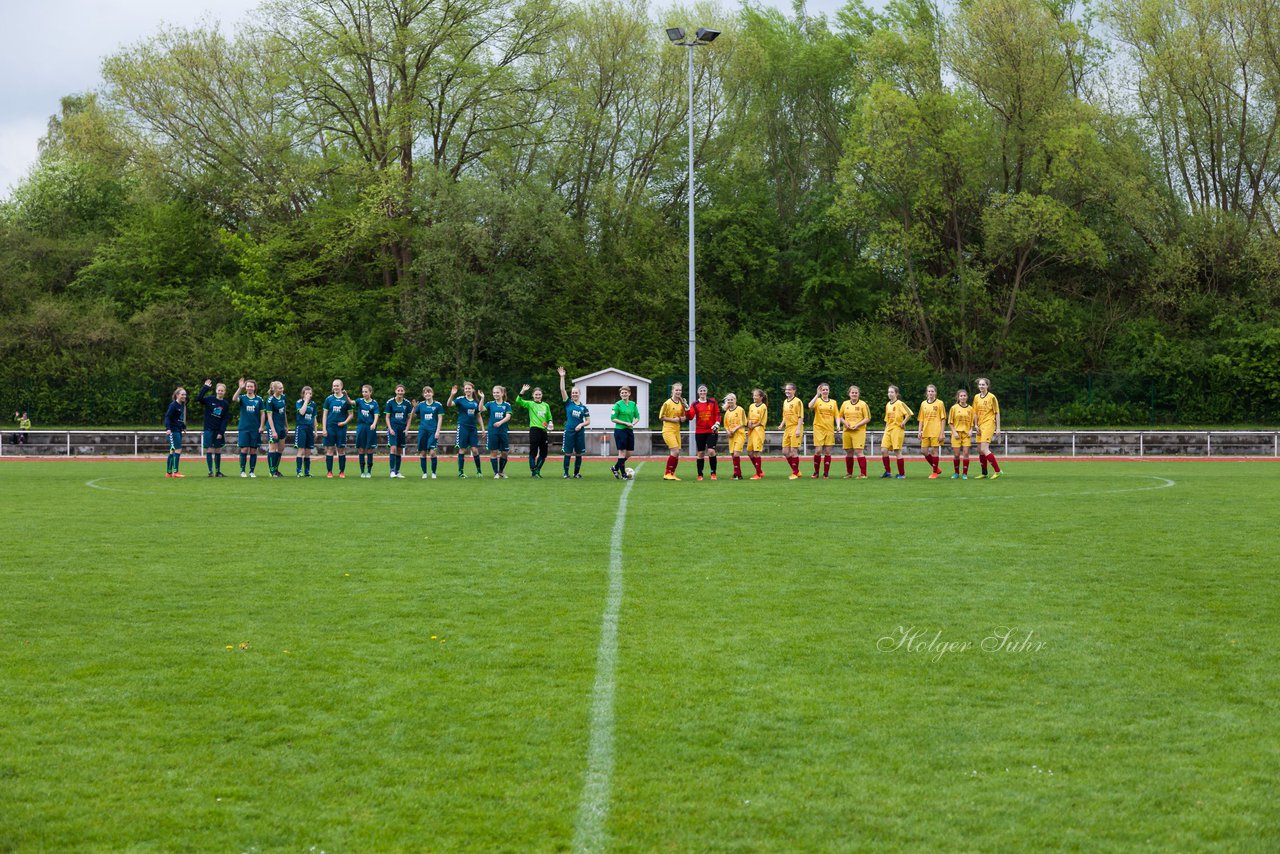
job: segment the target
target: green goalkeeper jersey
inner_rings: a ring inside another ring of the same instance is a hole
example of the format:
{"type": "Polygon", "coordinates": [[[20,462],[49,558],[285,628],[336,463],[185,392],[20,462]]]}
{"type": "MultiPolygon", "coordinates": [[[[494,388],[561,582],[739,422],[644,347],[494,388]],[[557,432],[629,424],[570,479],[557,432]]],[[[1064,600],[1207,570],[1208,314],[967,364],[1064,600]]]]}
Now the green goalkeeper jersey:
{"type": "Polygon", "coordinates": [[[551,411],[550,406],[546,401],[540,402],[526,400],[518,395],[515,402],[529,411],[530,427],[544,429],[551,419],[551,411]]]}

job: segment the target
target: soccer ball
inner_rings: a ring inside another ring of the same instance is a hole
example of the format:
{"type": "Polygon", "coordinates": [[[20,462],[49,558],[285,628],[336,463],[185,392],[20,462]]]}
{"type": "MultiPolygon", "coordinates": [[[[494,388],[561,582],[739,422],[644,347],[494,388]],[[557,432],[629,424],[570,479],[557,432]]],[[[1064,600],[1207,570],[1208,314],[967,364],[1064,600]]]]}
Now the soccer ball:
{"type": "Polygon", "coordinates": [[[633,479],[636,471],[632,468],[629,467],[625,469],[625,475],[627,479],[633,479]]]}

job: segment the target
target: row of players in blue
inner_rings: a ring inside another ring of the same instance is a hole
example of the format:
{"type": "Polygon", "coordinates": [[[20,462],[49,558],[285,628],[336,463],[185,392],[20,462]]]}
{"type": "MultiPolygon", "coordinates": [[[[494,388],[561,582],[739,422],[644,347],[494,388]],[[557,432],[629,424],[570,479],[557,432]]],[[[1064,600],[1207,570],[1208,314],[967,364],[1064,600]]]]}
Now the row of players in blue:
{"type": "MultiPolygon", "coordinates": [[[[458,409],[457,439],[458,477],[465,477],[465,454],[472,454],[477,475],[483,474],[478,441],[486,432],[480,418],[482,412],[488,416],[487,445],[494,478],[504,478],[509,448],[509,424],[514,412],[503,387],[494,387],[494,399],[489,401],[468,382],[463,384],[461,397],[455,385],[444,405],[434,399],[432,387],[424,387],[422,401],[407,400],[404,385],[397,385],[395,395],[380,406],[372,396],[372,387],[364,384],[360,398],[350,398],[341,380],[334,380],[331,393],[318,408],[308,385],[294,404],[295,421],[296,477],[310,477],[311,459],[319,441],[325,452],[327,477],[333,478],[336,459],[339,478],[345,478],[346,452],[351,421],[356,420],[356,446],[362,478],[372,478],[380,418],[384,418],[390,455],[390,477],[403,478],[401,468],[412,421],[419,420],[414,450],[421,455],[422,478],[436,479],[437,455],[445,405],[458,409]]],[[[233,396],[227,401],[225,384],[205,380],[198,399],[204,408],[203,443],[209,477],[222,477],[221,460],[232,402],[239,405],[237,436],[241,477],[255,478],[257,459],[263,434],[267,439],[267,461],[271,477],[282,477],[280,466],[287,434],[287,404],[282,383],[272,381],[267,399],[258,396],[256,381],[241,379],[233,396]]],[[[565,478],[571,453],[576,457],[574,475],[579,478],[589,414],[575,387],[571,401],[566,398],[565,478]]],[[[166,477],[184,477],[179,471],[182,433],[185,429],[187,394],[182,387],[176,389],[164,419],[171,447],[166,467],[166,477]]],[[[539,415],[545,427],[551,427],[549,406],[541,400],[541,390],[535,390],[532,401],[517,397],[517,402],[529,409],[532,423],[539,415]]],[[[546,455],[545,429],[534,431],[542,434],[540,459],[535,449],[530,458],[531,474],[537,478],[546,455]]]]}

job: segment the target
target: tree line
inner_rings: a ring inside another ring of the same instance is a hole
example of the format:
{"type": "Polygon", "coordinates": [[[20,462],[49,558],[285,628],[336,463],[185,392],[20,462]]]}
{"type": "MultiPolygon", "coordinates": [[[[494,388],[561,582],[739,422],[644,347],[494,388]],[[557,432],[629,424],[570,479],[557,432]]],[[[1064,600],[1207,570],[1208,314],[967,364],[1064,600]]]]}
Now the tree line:
{"type": "Polygon", "coordinates": [[[781,379],[905,383],[943,375],[960,384],[981,373],[1053,390],[1054,418],[1215,422],[1271,419],[1280,407],[1280,7],[1266,0],[965,0],[950,6],[895,0],[878,12],[854,0],[830,18],[748,5],[657,9],[609,0],[271,0],[235,27],[166,28],[104,60],[100,86],[63,99],[42,140],[39,161],[0,208],[0,408],[29,410],[42,422],[154,421],[172,385],[212,374],[302,382],[536,378],[558,362],[584,373],[612,364],[657,379],[681,374],[686,356],[685,204],[693,191],[697,212],[699,364],[708,374],[743,389],[781,379]],[[719,40],[694,52],[696,185],[686,185],[686,54],[665,41],[664,26],[720,28],[719,40]]]}

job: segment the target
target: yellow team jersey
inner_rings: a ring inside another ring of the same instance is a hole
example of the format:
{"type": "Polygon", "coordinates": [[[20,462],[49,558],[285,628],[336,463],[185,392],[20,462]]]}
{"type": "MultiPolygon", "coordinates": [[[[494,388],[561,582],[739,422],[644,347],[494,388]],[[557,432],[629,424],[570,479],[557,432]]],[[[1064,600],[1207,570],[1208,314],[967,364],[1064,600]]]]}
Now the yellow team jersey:
{"type": "Polygon", "coordinates": [[[749,429],[748,452],[763,452],[768,416],[768,408],[766,404],[752,404],[748,409],[748,422],[754,422],[757,426],[749,429]]]}
{"type": "Polygon", "coordinates": [[[975,412],[976,422],[979,425],[993,424],[1000,410],[997,397],[989,391],[985,397],[980,394],[975,396],[973,403],[973,408],[975,412]]]}
{"type": "Polygon", "coordinates": [[[782,416],[784,428],[793,428],[799,424],[803,423],[803,416],[804,406],[798,397],[788,400],[784,399],[782,403],[782,416]]]}
{"type": "Polygon", "coordinates": [[[885,417],[886,431],[901,431],[907,419],[914,414],[910,408],[900,399],[886,405],[885,412],[885,417]]]}
{"type": "MultiPolygon", "coordinates": [[[[860,399],[856,404],[847,400],[841,405],[840,416],[844,423],[846,431],[853,429],[850,425],[870,419],[870,411],[866,402],[860,399]]],[[[867,424],[855,429],[859,431],[866,431],[867,424]]]]}
{"type": "Polygon", "coordinates": [[[744,409],[739,406],[731,410],[727,409],[723,411],[721,422],[722,426],[727,433],[734,435],[739,435],[738,433],[734,433],[735,429],[741,427],[745,428],[746,422],[746,414],[744,409]]]}
{"type": "MultiPolygon", "coordinates": [[[[662,421],[662,430],[664,442],[669,449],[679,448],[681,444],[681,424],[662,421]]],[[[677,403],[669,398],[661,407],[659,415],[660,419],[667,418],[684,418],[686,411],[683,403],[677,403]]]]}
{"type": "Polygon", "coordinates": [[[830,399],[824,401],[820,397],[814,404],[813,429],[817,431],[821,431],[834,435],[836,418],[839,411],[839,405],[837,401],[830,399]]]}
{"type": "MultiPolygon", "coordinates": [[[[683,403],[676,403],[673,399],[668,399],[661,407],[659,415],[659,419],[674,418],[684,418],[686,411],[683,403]]],[[[663,421],[663,429],[666,430],[670,428],[679,429],[680,425],[674,423],[663,421]]]]}
{"type": "Polygon", "coordinates": [[[738,406],[731,410],[727,409],[723,411],[721,422],[722,426],[728,435],[729,449],[731,453],[741,451],[746,441],[746,413],[742,407],[738,406]],[[744,429],[738,430],[739,426],[744,429]]]}
{"type": "Polygon", "coordinates": [[[954,433],[967,435],[973,429],[974,421],[974,411],[972,407],[967,405],[954,404],[949,411],[948,422],[954,433]]]}
{"type": "Polygon", "coordinates": [[[940,400],[936,400],[932,403],[923,400],[918,415],[918,420],[922,438],[940,438],[943,433],[943,428],[946,411],[945,404],[940,400]]]}
{"type": "Polygon", "coordinates": [[[793,398],[789,400],[784,399],[782,405],[782,413],[784,429],[782,443],[784,449],[801,447],[804,435],[796,436],[797,430],[803,431],[804,403],[798,398],[793,398]]]}

